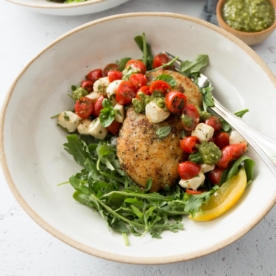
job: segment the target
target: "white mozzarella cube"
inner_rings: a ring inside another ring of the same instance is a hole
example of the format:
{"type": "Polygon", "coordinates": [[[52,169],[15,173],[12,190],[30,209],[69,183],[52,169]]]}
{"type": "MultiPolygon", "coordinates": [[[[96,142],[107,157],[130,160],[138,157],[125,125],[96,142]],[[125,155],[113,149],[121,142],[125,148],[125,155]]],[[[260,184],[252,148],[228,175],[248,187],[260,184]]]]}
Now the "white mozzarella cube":
{"type": "Polygon", "coordinates": [[[57,120],[57,124],[64,128],[65,129],[69,132],[73,132],[76,131],[77,127],[79,123],[82,119],[82,118],[78,116],[78,115],[71,111],[64,111],[60,113],[57,120]]]}
{"type": "Polygon", "coordinates": [[[93,91],[100,94],[105,96],[106,94],[106,90],[109,84],[109,82],[108,77],[104,77],[99,79],[93,84],[93,91]]]}
{"type": "Polygon", "coordinates": [[[145,113],[147,118],[150,123],[158,123],[163,121],[169,117],[170,113],[169,111],[166,111],[160,107],[153,101],[152,101],[146,105],[145,109],[145,113]]]}
{"type": "Polygon", "coordinates": [[[116,92],[119,85],[122,81],[123,80],[116,80],[112,82],[111,82],[106,89],[106,93],[108,98],[111,102],[113,106],[116,105],[116,92]]]}
{"type": "Polygon", "coordinates": [[[95,92],[91,92],[91,93],[85,96],[86,97],[90,99],[94,102],[102,95],[100,94],[95,92]]]}
{"type": "Polygon", "coordinates": [[[196,127],[192,132],[191,135],[194,136],[198,137],[199,141],[201,142],[205,141],[209,141],[213,136],[214,132],[214,128],[208,125],[203,123],[199,123],[196,127]]]}
{"type": "Polygon", "coordinates": [[[90,135],[89,130],[89,126],[92,122],[92,120],[88,119],[84,119],[78,124],[77,128],[78,132],[82,135],[90,135]]]}
{"type": "Polygon", "coordinates": [[[198,175],[190,179],[186,180],[181,179],[179,182],[179,184],[181,187],[190,189],[197,190],[199,186],[201,186],[203,183],[205,179],[205,176],[203,172],[201,170],[198,175]]]}
{"type": "Polygon", "coordinates": [[[210,171],[214,170],[215,166],[216,165],[201,164],[200,165],[201,167],[201,171],[204,173],[206,173],[210,171]]]}
{"type": "Polygon", "coordinates": [[[108,134],[108,130],[104,127],[101,125],[99,117],[95,119],[94,119],[89,126],[88,130],[89,134],[98,139],[99,139],[103,140],[106,136],[108,134]]]}
{"type": "Polygon", "coordinates": [[[118,123],[123,123],[123,122],[125,118],[125,110],[123,105],[117,104],[114,106],[114,110],[116,111],[115,117],[115,121],[120,122],[118,123]]]}
{"type": "Polygon", "coordinates": [[[238,132],[234,130],[230,133],[229,140],[229,144],[233,144],[246,143],[247,145],[247,142],[242,135],[238,132]]]}

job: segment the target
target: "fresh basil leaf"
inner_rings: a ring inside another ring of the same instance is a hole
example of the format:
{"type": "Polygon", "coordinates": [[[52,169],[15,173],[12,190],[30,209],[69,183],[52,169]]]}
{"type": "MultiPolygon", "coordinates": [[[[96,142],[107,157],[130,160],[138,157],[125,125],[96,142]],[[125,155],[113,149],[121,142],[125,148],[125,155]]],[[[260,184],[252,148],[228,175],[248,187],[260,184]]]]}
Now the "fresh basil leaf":
{"type": "Polygon", "coordinates": [[[115,118],[116,111],[113,107],[111,103],[108,99],[104,99],[102,103],[103,109],[101,109],[99,119],[100,117],[100,122],[102,126],[106,127],[110,126],[113,121],[115,118]]]}
{"type": "Polygon", "coordinates": [[[160,75],[155,79],[157,80],[161,80],[166,82],[170,84],[171,87],[175,87],[176,85],[176,80],[170,75],[166,74],[162,74],[160,75]]]}
{"type": "Polygon", "coordinates": [[[171,130],[171,127],[169,126],[165,126],[160,128],[156,131],[156,134],[160,140],[161,139],[166,137],[170,134],[171,130]]]}

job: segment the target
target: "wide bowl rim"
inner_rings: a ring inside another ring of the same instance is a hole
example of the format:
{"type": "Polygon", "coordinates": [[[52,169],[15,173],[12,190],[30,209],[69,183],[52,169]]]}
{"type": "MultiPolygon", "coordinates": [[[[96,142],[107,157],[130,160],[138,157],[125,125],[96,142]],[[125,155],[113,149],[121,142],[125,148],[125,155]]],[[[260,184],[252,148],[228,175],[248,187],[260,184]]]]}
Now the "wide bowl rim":
{"type": "Polygon", "coordinates": [[[276,27],[276,0],[270,0],[270,1],[274,8],[275,14],[275,18],[274,22],[270,27],[258,32],[245,32],[237,30],[228,25],[223,18],[222,14],[222,10],[224,3],[228,0],[219,0],[216,7],[216,13],[218,22],[220,26],[224,28],[224,29],[237,35],[250,38],[251,37],[253,37],[265,34],[272,32],[276,27]]]}
{"type": "Polygon", "coordinates": [[[269,212],[276,202],[276,198],[267,203],[266,206],[251,223],[247,225],[232,237],[218,244],[203,249],[199,252],[195,252],[191,254],[184,253],[182,254],[164,257],[156,257],[148,258],[138,257],[133,257],[108,253],[88,246],[79,242],[78,242],[59,231],[42,219],[27,203],[20,194],[9,170],[6,159],[4,145],[4,128],[6,111],[14,89],[16,85],[27,69],[42,55],[52,47],[64,39],[82,30],[104,22],[127,17],[146,17],[150,16],[157,17],[167,17],[181,19],[202,25],[217,32],[223,36],[229,39],[243,49],[248,55],[254,59],[266,74],[276,88],[276,78],[273,73],[261,58],[246,44],[234,36],[222,29],[214,25],[200,19],[185,15],[163,12],[140,12],[138,13],[129,13],[110,16],[89,22],[71,30],[55,40],[47,46],[28,63],[22,70],[12,84],[7,94],[3,104],[0,116],[0,162],[6,182],[15,198],[27,214],[39,225],[50,234],[71,246],[83,252],[108,260],[132,264],[161,264],[172,263],[189,260],[209,254],[222,248],[230,244],[240,238],[250,230],[269,212]]]}
{"type": "Polygon", "coordinates": [[[48,4],[27,3],[20,0],[5,0],[11,3],[30,8],[41,9],[59,10],[64,9],[68,10],[71,9],[81,7],[90,6],[95,4],[95,5],[108,0],[89,0],[85,2],[83,2],[67,4],[58,3],[48,2],[48,4]]]}

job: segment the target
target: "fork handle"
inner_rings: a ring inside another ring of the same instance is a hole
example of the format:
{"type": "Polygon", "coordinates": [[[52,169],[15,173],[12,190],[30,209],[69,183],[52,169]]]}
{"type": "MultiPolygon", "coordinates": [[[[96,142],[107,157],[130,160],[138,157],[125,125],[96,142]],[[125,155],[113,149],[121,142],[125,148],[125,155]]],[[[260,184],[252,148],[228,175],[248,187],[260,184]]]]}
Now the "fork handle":
{"type": "Polygon", "coordinates": [[[262,133],[253,128],[238,117],[230,112],[225,108],[217,101],[215,101],[215,107],[212,107],[213,112],[214,111],[237,130],[248,142],[259,155],[276,177],[276,141],[262,133]]]}

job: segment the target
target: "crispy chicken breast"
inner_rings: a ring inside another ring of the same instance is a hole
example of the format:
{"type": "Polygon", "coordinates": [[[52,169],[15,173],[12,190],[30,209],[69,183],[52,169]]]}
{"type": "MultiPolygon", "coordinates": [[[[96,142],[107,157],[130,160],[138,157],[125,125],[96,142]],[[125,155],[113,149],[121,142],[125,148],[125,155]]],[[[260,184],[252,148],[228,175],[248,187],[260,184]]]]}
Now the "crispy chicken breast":
{"type": "MultiPolygon", "coordinates": [[[[137,114],[131,106],[127,111],[126,116],[117,141],[117,155],[122,169],[140,186],[145,187],[147,181],[150,177],[152,181],[151,191],[157,191],[164,188],[167,185],[172,186],[179,179],[178,172],[178,164],[184,160],[184,154],[179,145],[183,128],[182,123],[179,116],[171,114],[165,121],[153,124],[148,121],[147,117],[143,114],[137,114]],[[156,133],[157,130],[165,126],[171,126],[171,132],[165,138],[159,139],[156,133]]],[[[170,74],[177,80],[177,87],[173,89],[183,92],[187,97],[188,103],[192,103],[201,107],[201,95],[196,85],[193,84],[191,80],[175,72],[167,70],[159,70],[147,76],[149,82],[153,81],[159,74],[170,74]]]]}

